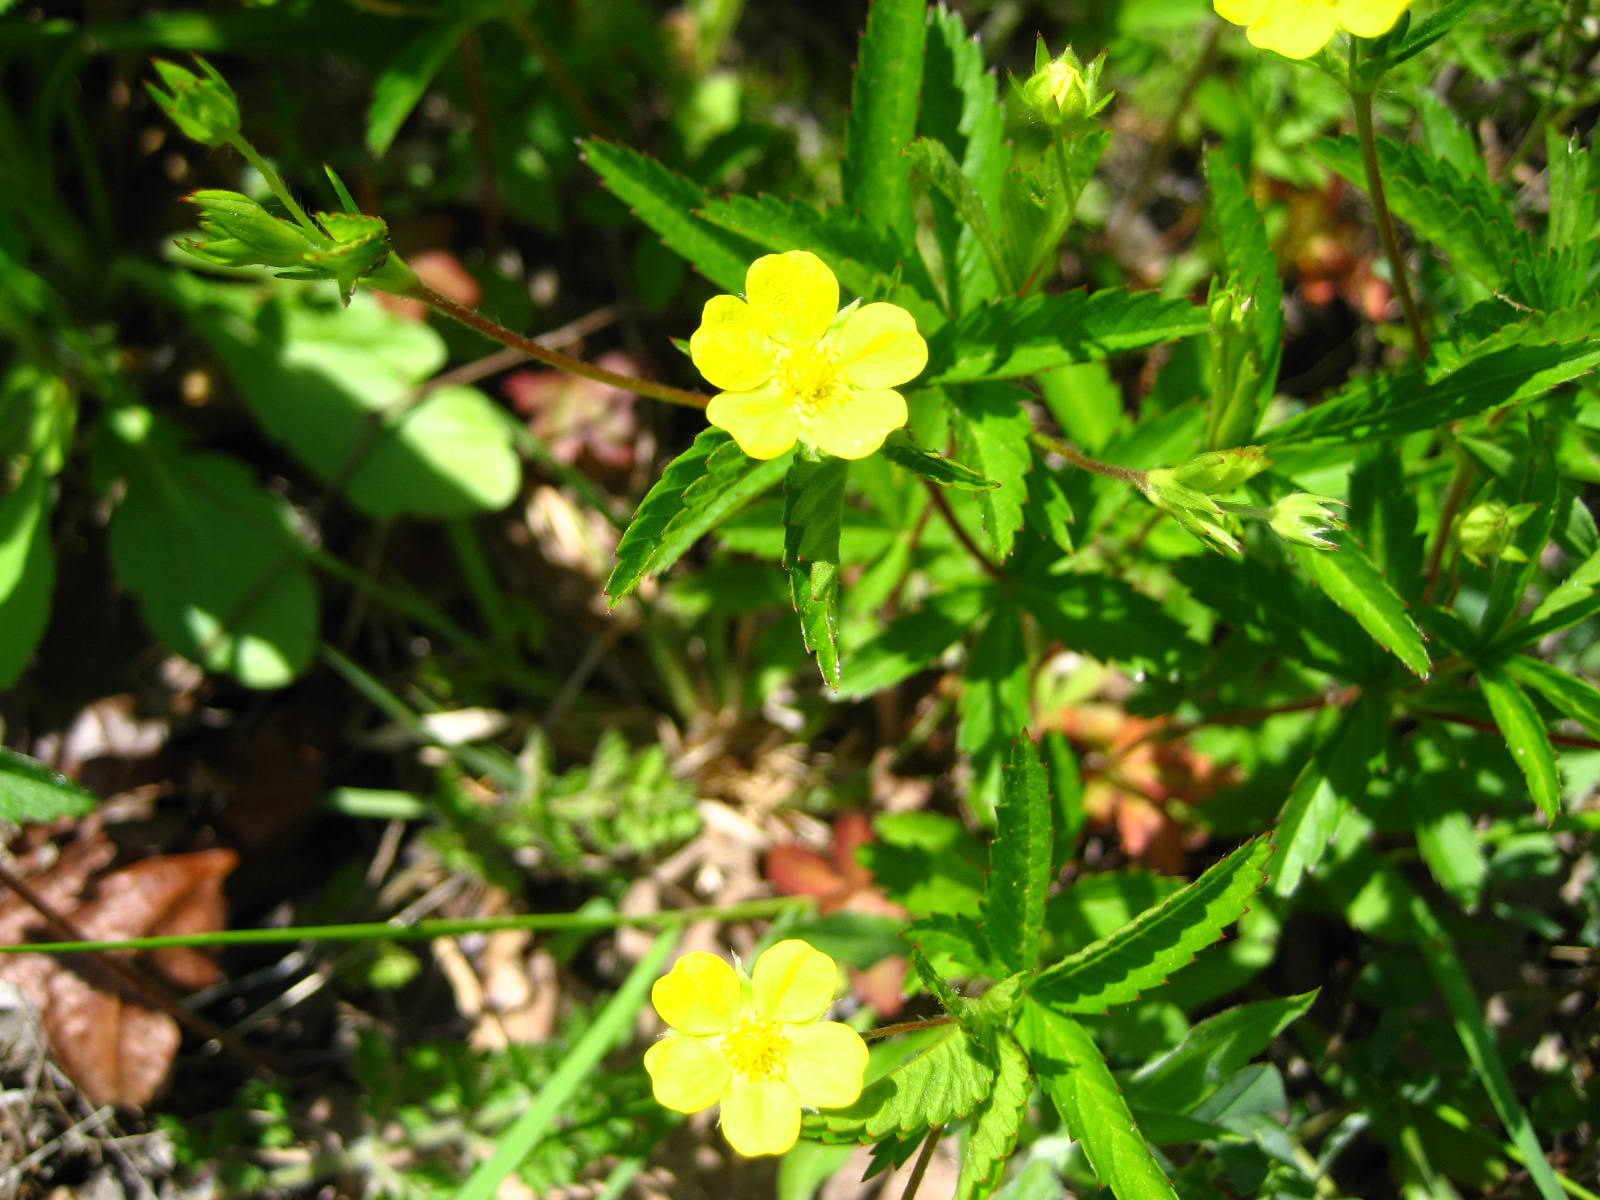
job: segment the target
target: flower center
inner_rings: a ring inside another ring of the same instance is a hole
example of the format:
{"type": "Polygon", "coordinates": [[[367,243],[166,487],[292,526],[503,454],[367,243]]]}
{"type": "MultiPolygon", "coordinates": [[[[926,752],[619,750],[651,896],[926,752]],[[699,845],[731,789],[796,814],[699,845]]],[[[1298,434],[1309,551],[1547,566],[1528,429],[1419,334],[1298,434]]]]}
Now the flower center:
{"type": "Polygon", "coordinates": [[[780,1023],[745,1017],[740,1024],[723,1036],[722,1049],[735,1072],[753,1079],[773,1078],[780,1075],[784,1069],[789,1039],[783,1036],[780,1023]]]}
{"type": "Polygon", "coordinates": [[[804,416],[815,416],[821,407],[828,402],[837,390],[835,380],[838,368],[833,353],[820,346],[801,346],[779,352],[777,368],[780,386],[804,416]]]}

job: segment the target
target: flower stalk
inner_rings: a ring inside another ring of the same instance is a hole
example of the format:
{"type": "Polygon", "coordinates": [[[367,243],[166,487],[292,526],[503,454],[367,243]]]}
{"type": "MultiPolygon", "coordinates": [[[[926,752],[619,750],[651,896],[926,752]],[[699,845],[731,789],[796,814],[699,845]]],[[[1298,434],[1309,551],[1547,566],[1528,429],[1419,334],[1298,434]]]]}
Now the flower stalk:
{"type": "Polygon", "coordinates": [[[1352,46],[1351,89],[1357,131],[1368,188],[1380,237],[1390,268],[1397,295],[1419,360],[1425,360],[1429,354],[1429,342],[1423,328],[1419,308],[1411,285],[1387,199],[1377,152],[1373,112],[1373,91],[1356,82],[1355,50],[1352,46]]]}

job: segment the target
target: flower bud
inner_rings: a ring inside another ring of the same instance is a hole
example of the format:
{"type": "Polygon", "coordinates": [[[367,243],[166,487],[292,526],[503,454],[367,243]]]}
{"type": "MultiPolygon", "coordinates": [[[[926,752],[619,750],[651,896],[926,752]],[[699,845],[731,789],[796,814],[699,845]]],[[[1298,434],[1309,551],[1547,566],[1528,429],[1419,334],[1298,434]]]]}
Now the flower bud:
{"type": "Polygon", "coordinates": [[[308,269],[337,280],[346,304],[358,281],[379,268],[390,256],[390,240],[387,225],[381,218],[359,213],[316,213],[316,220],[333,240],[333,246],[304,255],[303,262],[308,269]]]}
{"type": "Polygon", "coordinates": [[[1327,497],[1305,493],[1294,493],[1276,501],[1270,508],[1267,523],[1274,533],[1286,542],[1318,549],[1337,549],[1336,544],[1324,537],[1328,533],[1345,528],[1345,523],[1333,510],[1333,506],[1343,506],[1343,502],[1327,497]]]}
{"type": "Polygon", "coordinates": [[[1240,552],[1240,543],[1224,524],[1225,517],[1217,503],[1210,495],[1186,484],[1178,478],[1178,469],[1158,468],[1146,472],[1141,486],[1147,498],[1157,507],[1170,515],[1191,533],[1213,549],[1235,553],[1240,552]]]}
{"type": "Polygon", "coordinates": [[[1476,505],[1458,520],[1456,535],[1462,553],[1477,566],[1484,566],[1484,559],[1492,557],[1511,562],[1527,562],[1527,556],[1514,542],[1516,531],[1538,508],[1537,503],[1524,503],[1508,507],[1498,502],[1490,501],[1476,505]]]}
{"type": "Polygon", "coordinates": [[[1053,59],[1041,37],[1036,44],[1035,71],[1023,84],[1013,83],[1027,109],[1048,128],[1067,134],[1080,132],[1092,125],[1094,117],[1108,105],[1115,93],[1099,96],[1099,80],[1105,61],[1104,52],[1086,67],[1069,47],[1053,59]]]}
{"type": "Polygon", "coordinates": [[[1172,469],[1171,473],[1179,483],[1207,495],[1222,495],[1236,490],[1251,478],[1271,465],[1261,446],[1246,446],[1202,454],[1172,469]]]}
{"type": "Polygon", "coordinates": [[[190,240],[183,244],[192,254],[214,264],[234,267],[258,265],[281,268],[300,266],[305,254],[316,249],[303,231],[293,223],[275,216],[257,202],[239,193],[225,190],[209,189],[192,193],[185,199],[201,208],[199,226],[205,240],[190,240]]]}
{"type": "Polygon", "coordinates": [[[146,84],[150,96],[185,135],[206,146],[217,147],[231,142],[240,132],[240,113],[236,95],[219,73],[202,58],[194,57],[204,76],[174,63],[158,60],[153,63],[154,69],[169,90],[163,91],[153,84],[146,84]]]}

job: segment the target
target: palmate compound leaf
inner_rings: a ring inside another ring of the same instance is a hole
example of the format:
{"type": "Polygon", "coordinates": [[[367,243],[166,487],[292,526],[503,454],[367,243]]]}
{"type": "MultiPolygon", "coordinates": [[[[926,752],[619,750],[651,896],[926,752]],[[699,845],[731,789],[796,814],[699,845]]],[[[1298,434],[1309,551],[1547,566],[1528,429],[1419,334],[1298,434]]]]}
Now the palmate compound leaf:
{"type": "Polygon", "coordinates": [[[1023,1008],[1016,1032],[1044,1091],[1056,1107],[1070,1135],[1078,1141],[1101,1183],[1120,1200],[1177,1200],[1177,1195],[1136,1124],[1128,1106],[1098,1047],[1084,1027],[1069,1017],[1030,998],[1023,1008]]]}
{"type": "Polygon", "coordinates": [[[1047,894],[1054,874],[1052,867],[1053,835],[1049,789],[1036,747],[1025,729],[1013,745],[1009,762],[1003,768],[996,834],[991,846],[991,862],[983,908],[986,942],[1013,973],[1032,969],[1037,960],[1047,894]]]}
{"type": "Polygon", "coordinates": [[[867,1086],[854,1104],[805,1117],[805,1134],[826,1142],[874,1142],[886,1138],[902,1139],[918,1136],[934,1125],[947,1125],[974,1112],[992,1092],[995,1071],[981,1045],[953,1022],[938,1042],[867,1086]]]}
{"type": "Polygon", "coordinates": [[[606,585],[613,606],[646,579],[664,572],[721,519],[779,481],[789,464],[788,455],[765,461],[748,458],[727,433],[709,426],[682,455],[669,464],[644,498],[616,548],[617,563],[606,585]]]}
{"type": "Polygon", "coordinates": [[[1163,983],[1171,974],[1193,960],[1195,952],[1217,940],[1225,927],[1245,913],[1249,900],[1266,880],[1265,865],[1274,851],[1270,835],[1261,835],[1238,848],[1192,883],[1105,938],[1079,950],[1038,975],[1029,991],[1033,1001],[1059,1012],[1100,1013],[1110,1005],[1135,1001],[1144,990],[1163,983]]]}
{"type": "Polygon", "coordinates": [[[92,794],[35,759],[0,747],[0,821],[14,824],[50,822],[63,817],[83,816],[92,810],[98,802],[92,794]]]}
{"type": "Polygon", "coordinates": [[[813,458],[804,452],[795,456],[785,479],[785,539],[784,562],[789,574],[792,601],[800,620],[806,648],[814,655],[825,682],[836,689],[840,681],[838,641],[840,538],[848,460],[828,456],[813,458]]]}

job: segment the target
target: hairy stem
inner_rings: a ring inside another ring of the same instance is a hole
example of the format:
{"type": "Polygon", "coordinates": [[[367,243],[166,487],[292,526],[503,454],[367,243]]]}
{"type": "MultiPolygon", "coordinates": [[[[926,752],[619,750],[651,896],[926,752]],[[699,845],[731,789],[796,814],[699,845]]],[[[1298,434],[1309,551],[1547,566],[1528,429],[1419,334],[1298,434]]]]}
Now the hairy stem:
{"type": "Polygon", "coordinates": [[[1041,449],[1057,454],[1074,467],[1143,488],[1146,484],[1147,472],[1106,463],[1087,456],[1066,441],[1036,430],[1030,433],[1030,439],[1041,449]]]}
{"type": "Polygon", "coordinates": [[[235,137],[231,144],[263,178],[278,199],[282,202],[296,222],[311,234],[318,244],[326,245],[328,240],[326,235],[299,204],[276,169],[242,137],[235,137]]]}
{"type": "Polygon", "coordinates": [[[1393,280],[1418,359],[1426,359],[1429,354],[1429,343],[1423,328],[1419,309],[1413,292],[1388,203],[1377,153],[1373,113],[1373,94],[1369,91],[1353,89],[1352,94],[1358,136],[1368,188],[1382,244],[1389,263],[1393,280]]]}

